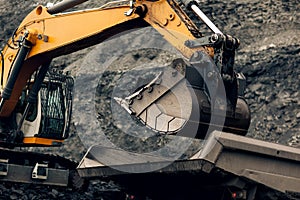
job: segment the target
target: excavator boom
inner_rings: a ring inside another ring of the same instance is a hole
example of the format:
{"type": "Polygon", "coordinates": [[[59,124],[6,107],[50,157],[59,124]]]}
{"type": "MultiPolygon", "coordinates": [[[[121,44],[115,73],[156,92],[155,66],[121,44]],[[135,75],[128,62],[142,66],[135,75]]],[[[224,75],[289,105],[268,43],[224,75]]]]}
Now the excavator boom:
{"type": "Polygon", "coordinates": [[[186,40],[195,38],[187,25],[191,26],[191,21],[183,21],[183,13],[177,3],[172,1],[170,3],[164,0],[154,2],[148,1],[138,1],[132,9],[129,5],[114,6],[112,3],[109,8],[105,7],[69,13],[59,13],[63,10],[83,1],[67,1],[67,2],[49,9],[40,5],[30,13],[23,21],[3,50],[4,63],[0,64],[5,66],[1,74],[3,81],[2,88],[8,87],[11,94],[2,98],[0,116],[7,117],[13,112],[22,90],[31,76],[42,64],[47,62],[56,57],[67,54],[97,44],[114,35],[127,30],[151,25],[159,31],[164,37],[169,42],[187,56],[191,55],[193,51],[183,44],[186,40]],[[28,42],[28,53],[24,53],[25,58],[20,58],[22,62],[15,79],[11,85],[6,86],[13,65],[17,60],[17,56],[20,49],[16,43],[19,37],[28,42]],[[124,15],[131,9],[135,11],[129,15],[124,15]]]}

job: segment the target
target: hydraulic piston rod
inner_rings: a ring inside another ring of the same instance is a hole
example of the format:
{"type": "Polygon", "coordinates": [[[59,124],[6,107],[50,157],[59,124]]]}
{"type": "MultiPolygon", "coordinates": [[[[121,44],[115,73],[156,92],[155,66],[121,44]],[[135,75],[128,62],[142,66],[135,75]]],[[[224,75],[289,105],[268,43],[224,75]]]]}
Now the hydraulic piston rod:
{"type": "Polygon", "coordinates": [[[183,3],[195,13],[209,28],[212,31],[216,34],[219,34],[224,35],[215,25],[201,10],[199,7],[199,6],[201,3],[197,0],[183,0],[183,3]]]}
{"type": "Polygon", "coordinates": [[[71,8],[73,8],[75,6],[85,2],[89,0],[65,0],[61,2],[60,2],[49,8],[48,9],[48,13],[53,14],[59,13],[71,8]]]}
{"type": "Polygon", "coordinates": [[[214,24],[201,10],[197,5],[193,4],[192,3],[191,8],[200,18],[213,32],[217,34],[222,34],[223,36],[223,34],[214,24]]]}
{"type": "Polygon", "coordinates": [[[25,39],[21,46],[17,55],[14,61],[12,66],[12,70],[9,77],[6,85],[1,95],[0,108],[0,113],[2,109],[6,100],[7,100],[10,98],[14,87],[18,76],[19,76],[20,71],[26,57],[31,48],[32,44],[27,40],[25,39]]]}

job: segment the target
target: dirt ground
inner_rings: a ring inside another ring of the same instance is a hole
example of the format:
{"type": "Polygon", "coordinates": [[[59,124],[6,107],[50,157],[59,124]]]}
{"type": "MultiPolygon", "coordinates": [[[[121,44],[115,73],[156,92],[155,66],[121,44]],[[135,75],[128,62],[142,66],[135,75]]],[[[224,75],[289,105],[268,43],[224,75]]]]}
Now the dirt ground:
{"type": "MultiPolygon", "coordinates": [[[[244,73],[247,79],[247,87],[245,97],[250,107],[252,119],[247,137],[250,137],[300,148],[300,55],[300,19],[299,0],[268,0],[264,1],[256,0],[228,0],[224,1],[214,0],[201,0],[200,4],[202,9],[223,32],[237,37],[241,40],[241,45],[237,52],[236,61],[236,70],[244,73]]],[[[59,198],[68,199],[113,199],[105,196],[106,191],[117,187],[111,183],[99,181],[92,181],[87,191],[83,193],[69,189],[54,187],[4,183],[0,183],[0,199],[55,199],[59,198]]],[[[46,5],[47,1],[35,0],[30,1],[22,0],[0,0],[0,47],[4,46],[5,42],[16,28],[24,16],[38,4],[46,5]]],[[[104,55],[110,53],[109,45],[118,45],[118,41],[108,43],[89,48],[76,54],[60,58],[54,61],[54,67],[73,68],[83,61],[95,58],[95,50],[102,49],[104,55]]],[[[85,149],[76,134],[72,134],[63,147],[47,150],[47,152],[56,153],[77,160],[84,154],[85,149]]],[[[103,4],[105,1],[89,1],[78,8],[84,8],[103,4]]],[[[129,41],[139,43],[141,38],[129,36],[123,42],[129,41]]],[[[63,27],[58,27],[58,31],[63,31],[63,27]]],[[[146,59],[140,55],[139,59],[146,59]]]]}

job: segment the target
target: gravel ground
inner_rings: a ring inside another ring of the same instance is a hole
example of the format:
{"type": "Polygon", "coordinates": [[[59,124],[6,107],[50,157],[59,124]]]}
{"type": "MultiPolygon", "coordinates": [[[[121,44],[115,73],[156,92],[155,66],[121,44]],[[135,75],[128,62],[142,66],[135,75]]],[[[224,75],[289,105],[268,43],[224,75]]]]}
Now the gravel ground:
{"type": "MultiPolygon", "coordinates": [[[[260,1],[256,0],[230,0],[224,1],[210,0],[201,2],[201,8],[223,32],[236,36],[241,40],[241,46],[237,52],[236,63],[236,70],[244,73],[247,79],[246,99],[250,107],[252,118],[251,126],[246,136],[300,148],[300,86],[299,82],[300,76],[300,49],[300,18],[299,1],[273,0],[260,1]]],[[[86,192],[80,192],[58,187],[38,186],[23,184],[0,183],[0,199],[55,199],[59,198],[70,199],[113,199],[106,197],[105,191],[118,189],[114,184],[100,181],[93,181],[86,192]]],[[[124,43],[137,44],[141,43],[141,37],[133,37],[131,34],[129,38],[125,37],[121,40],[113,40],[69,56],[65,56],[54,61],[52,66],[76,70],[76,66],[97,62],[106,56],[118,52],[109,47],[119,45],[120,41],[124,43]]],[[[20,0],[0,0],[0,40],[2,46],[25,15],[39,3],[45,4],[47,1],[34,0],[30,1],[20,0]]],[[[58,154],[74,160],[79,161],[85,151],[85,147],[81,142],[78,134],[73,132],[63,147],[48,149],[35,149],[33,150],[58,154]]],[[[124,58],[128,64],[134,59],[141,63],[146,62],[152,59],[141,53],[136,56],[128,56],[124,58]]],[[[104,1],[91,1],[82,5],[82,8],[104,3],[104,1]]],[[[162,59],[157,56],[157,60],[162,59]]],[[[169,48],[167,44],[165,48],[169,48]]]]}

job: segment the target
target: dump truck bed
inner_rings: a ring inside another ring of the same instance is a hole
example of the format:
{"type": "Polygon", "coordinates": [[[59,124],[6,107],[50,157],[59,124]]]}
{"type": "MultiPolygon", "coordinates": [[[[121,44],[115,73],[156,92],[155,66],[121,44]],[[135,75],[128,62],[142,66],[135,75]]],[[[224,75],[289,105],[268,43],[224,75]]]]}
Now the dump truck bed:
{"type": "Polygon", "coordinates": [[[107,178],[112,179],[126,187],[152,190],[161,189],[166,192],[169,187],[174,193],[178,185],[182,188],[193,188],[199,192],[201,187],[205,191],[209,191],[209,188],[216,188],[211,191],[217,192],[216,187],[222,187],[235,188],[241,191],[248,191],[247,199],[254,199],[250,193],[255,193],[257,186],[265,186],[274,190],[299,197],[300,193],[300,149],[241,136],[223,132],[215,131],[210,136],[201,149],[194,155],[187,159],[180,159],[173,161],[166,157],[162,157],[154,155],[144,155],[142,160],[140,154],[136,153],[124,154],[124,150],[98,146],[91,147],[80,163],[77,169],[80,175],[85,178],[107,178]],[[148,172],[136,173],[133,172],[140,172],[147,168],[148,172]],[[100,162],[105,161],[106,165],[100,162]]]}

